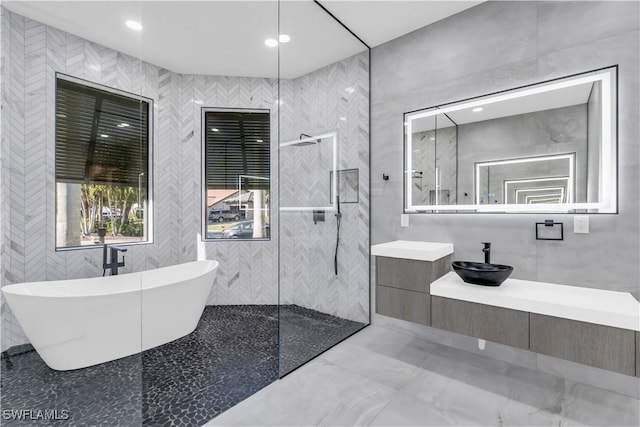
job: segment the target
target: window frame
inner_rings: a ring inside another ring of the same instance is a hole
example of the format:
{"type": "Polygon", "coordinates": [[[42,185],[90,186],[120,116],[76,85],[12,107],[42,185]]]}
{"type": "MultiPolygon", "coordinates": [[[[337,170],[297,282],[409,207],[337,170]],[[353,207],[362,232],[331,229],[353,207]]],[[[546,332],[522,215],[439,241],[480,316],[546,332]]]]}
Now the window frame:
{"type": "MultiPolygon", "coordinates": [[[[211,112],[252,113],[257,113],[268,114],[269,124],[269,157],[270,161],[269,172],[269,194],[272,195],[272,170],[273,162],[271,161],[272,157],[273,144],[272,137],[273,132],[272,125],[272,110],[269,108],[240,108],[218,107],[208,107],[202,106],[200,115],[201,121],[201,133],[200,137],[201,143],[200,151],[201,157],[201,223],[200,240],[205,243],[214,242],[227,242],[231,241],[240,242],[266,242],[271,241],[272,235],[270,230],[268,237],[258,238],[235,238],[231,239],[217,238],[207,238],[208,214],[208,208],[207,204],[208,198],[208,194],[206,170],[207,159],[206,144],[206,113],[211,112]]],[[[269,204],[269,218],[272,219],[272,208],[269,204]]],[[[272,224],[270,219],[269,225],[272,224]]]]}
{"type": "Polygon", "coordinates": [[[141,241],[121,242],[116,243],[120,246],[153,245],[155,240],[154,213],[154,164],[153,160],[154,150],[154,145],[155,103],[153,99],[131,92],[115,88],[60,72],[55,72],[54,103],[54,107],[53,111],[54,117],[54,189],[54,224],[56,224],[53,235],[55,251],[59,252],[81,250],[88,249],[103,248],[102,244],[72,246],[61,247],[57,245],[57,215],[58,209],[57,180],[55,176],[55,168],[57,161],[57,156],[55,156],[55,152],[57,141],[56,134],[58,123],[58,118],[56,114],[58,95],[58,79],[60,79],[117,95],[129,98],[133,100],[146,102],[148,104],[147,119],[148,126],[147,129],[147,176],[146,202],[148,212],[145,212],[145,232],[146,239],[141,241]]]}

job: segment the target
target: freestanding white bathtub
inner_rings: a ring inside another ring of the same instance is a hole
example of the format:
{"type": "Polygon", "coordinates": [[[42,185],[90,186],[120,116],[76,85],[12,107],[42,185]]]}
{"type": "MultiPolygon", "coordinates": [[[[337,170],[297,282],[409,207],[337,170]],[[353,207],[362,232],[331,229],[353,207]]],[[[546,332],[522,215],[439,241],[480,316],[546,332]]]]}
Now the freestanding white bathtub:
{"type": "Polygon", "coordinates": [[[111,276],[60,281],[22,283],[1,287],[4,296],[31,343],[48,366],[56,370],[71,370],[94,365],[138,353],[180,338],[194,331],[202,314],[216,274],[218,262],[210,260],[192,262],[142,272],[111,276]]]}

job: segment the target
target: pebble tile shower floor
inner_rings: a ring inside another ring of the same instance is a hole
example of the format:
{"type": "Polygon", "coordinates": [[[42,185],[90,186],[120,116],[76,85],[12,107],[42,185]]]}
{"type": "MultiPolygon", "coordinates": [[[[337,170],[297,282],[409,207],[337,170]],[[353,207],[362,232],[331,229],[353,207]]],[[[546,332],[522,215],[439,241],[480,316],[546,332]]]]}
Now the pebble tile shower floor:
{"type": "Polygon", "coordinates": [[[246,305],[242,306],[207,306],[196,330],[190,335],[140,354],[74,371],[55,371],[47,367],[37,353],[25,345],[5,352],[2,359],[0,404],[2,411],[2,426],[46,425],[133,426],[199,426],[276,380],[279,376],[288,373],[316,355],[359,330],[366,325],[295,306],[246,305]],[[7,410],[19,411],[28,417],[42,417],[38,410],[57,410],[58,420],[15,420],[7,410]],[[280,339],[280,362],[278,345],[280,339]]]}

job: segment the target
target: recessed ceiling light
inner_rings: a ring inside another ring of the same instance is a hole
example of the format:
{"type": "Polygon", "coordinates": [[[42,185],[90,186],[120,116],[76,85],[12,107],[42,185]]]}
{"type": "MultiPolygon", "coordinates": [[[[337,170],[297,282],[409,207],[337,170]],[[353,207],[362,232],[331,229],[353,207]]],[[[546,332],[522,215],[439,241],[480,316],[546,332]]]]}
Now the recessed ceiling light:
{"type": "Polygon", "coordinates": [[[261,139],[257,139],[256,142],[261,143],[264,141],[261,139]]]}
{"type": "Polygon", "coordinates": [[[119,128],[123,128],[131,126],[127,123],[122,123],[116,126],[119,128]]]}
{"type": "Polygon", "coordinates": [[[204,102],[201,100],[193,100],[194,103],[198,105],[202,105],[204,102]]]}
{"type": "Polygon", "coordinates": [[[100,137],[104,138],[108,138],[110,136],[106,134],[101,134],[100,137]]]}
{"type": "Polygon", "coordinates": [[[140,31],[144,28],[142,26],[139,22],[132,20],[127,20],[125,23],[127,26],[128,27],[133,30],[140,31]]]}
{"type": "Polygon", "coordinates": [[[211,131],[215,132],[219,132],[219,129],[217,128],[211,128],[211,131]]]}
{"type": "Polygon", "coordinates": [[[339,119],[342,121],[346,121],[348,119],[345,117],[340,117],[339,119]]]}
{"type": "Polygon", "coordinates": [[[265,40],[265,45],[267,45],[269,47],[274,47],[278,46],[278,41],[272,38],[270,38],[265,40]]]}
{"type": "Polygon", "coordinates": [[[285,34],[280,34],[278,40],[281,43],[287,43],[291,40],[290,36],[289,36],[285,34]]]}
{"type": "Polygon", "coordinates": [[[474,112],[478,112],[483,111],[483,108],[481,107],[477,107],[472,110],[474,112]]]}

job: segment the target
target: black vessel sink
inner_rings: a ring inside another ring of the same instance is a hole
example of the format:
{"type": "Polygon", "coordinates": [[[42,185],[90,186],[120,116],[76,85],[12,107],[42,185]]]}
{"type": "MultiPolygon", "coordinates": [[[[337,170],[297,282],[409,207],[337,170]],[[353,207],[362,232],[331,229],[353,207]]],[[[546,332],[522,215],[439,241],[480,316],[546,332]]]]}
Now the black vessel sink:
{"type": "Polygon", "coordinates": [[[513,267],[505,265],[474,262],[454,261],[452,264],[454,271],[467,283],[488,286],[498,286],[508,278],[513,271],[513,267]]]}

